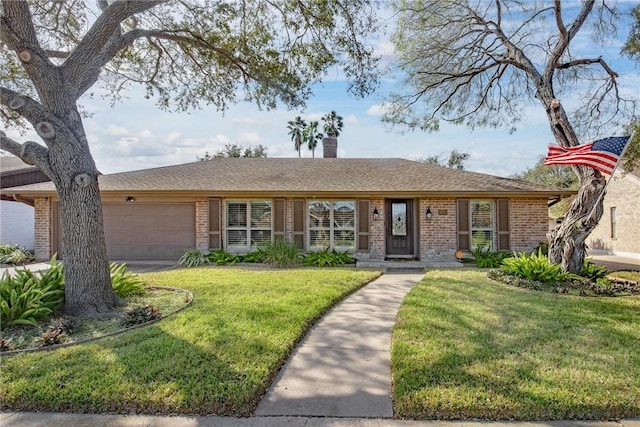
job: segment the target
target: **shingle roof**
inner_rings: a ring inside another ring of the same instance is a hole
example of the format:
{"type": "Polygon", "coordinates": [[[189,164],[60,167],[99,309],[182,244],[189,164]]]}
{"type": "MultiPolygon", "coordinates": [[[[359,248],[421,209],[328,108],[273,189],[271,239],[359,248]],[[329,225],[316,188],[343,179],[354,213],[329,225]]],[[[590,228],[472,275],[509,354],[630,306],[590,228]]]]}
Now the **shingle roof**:
{"type": "MultiPolygon", "coordinates": [[[[199,192],[234,193],[239,192],[294,193],[474,193],[480,192],[510,194],[534,192],[543,195],[569,194],[573,192],[490,175],[436,166],[398,158],[376,159],[334,158],[305,159],[293,158],[227,158],[198,162],[99,176],[101,192],[139,191],[144,192],[199,192]]],[[[32,194],[54,190],[52,184],[42,183],[21,187],[20,194],[32,194]]]]}
{"type": "Polygon", "coordinates": [[[0,172],[2,173],[13,172],[22,170],[37,169],[36,167],[25,163],[19,158],[14,156],[0,156],[0,172]]]}

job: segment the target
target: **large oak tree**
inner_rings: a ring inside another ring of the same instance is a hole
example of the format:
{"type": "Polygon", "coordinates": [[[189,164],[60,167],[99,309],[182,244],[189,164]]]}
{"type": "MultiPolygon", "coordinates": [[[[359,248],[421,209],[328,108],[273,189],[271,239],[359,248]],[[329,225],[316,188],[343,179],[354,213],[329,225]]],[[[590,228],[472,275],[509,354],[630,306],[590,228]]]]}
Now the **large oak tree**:
{"type": "MultiPolygon", "coordinates": [[[[620,130],[633,114],[634,101],[625,99],[619,85],[619,75],[603,57],[604,46],[615,33],[620,17],[613,4],[606,0],[584,0],[579,3],[559,0],[438,0],[397,0],[395,5],[399,21],[393,39],[398,55],[398,68],[406,77],[401,91],[390,98],[385,120],[414,129],[437,130],[441,120],[471,127],[483,126],[515,128],[519,123],[527,120],[527,108],[537,104],[545,112],[556,142],[564,147],[575,146],[597,136],[613,136],[608,133],[620,130]]],[[[599,197],[605,185],[605,176],[589,167],[573,167],[580,183],[579,190],[561,226],[551,234],[549,255],[552,262],[561,264],[565,271],[580,272],[585,254],[585,240],[602,216],[602,201],[599,197]]]]}
{"type": "Polygon", "coordinates": [[[272,108],[281,103],[288,107],[300,107],[310,94],[310,85],[322,77],[329,68],[340,64],[351,83],[350,90],[359,96],[370,92],[376,84],[375,59],[364,43],[374,29],[375,12],[367,0],[296,1],[292,0],[109,0],[86,1],[3,0],[1,4],[0,38],[3,46],[0,58],[3,76],[0,91],[0,111],[5,126],[32,125],[42,140],[21,142],[0,132],[0,148],[39,168],[52,179],[59,195],[65,266],[65,311],[72,315],[96,315],[110,312],[119,301],[111,290],[97,169],[91,154],[78,104],[82,96],[98,83],[105,83],[115,100],[133,84],[143,85],[148,97],[156,98],[160,108],[182,110],[209,105],[221,110],[237,100],[251,101],[264,108],[272,108]]]}

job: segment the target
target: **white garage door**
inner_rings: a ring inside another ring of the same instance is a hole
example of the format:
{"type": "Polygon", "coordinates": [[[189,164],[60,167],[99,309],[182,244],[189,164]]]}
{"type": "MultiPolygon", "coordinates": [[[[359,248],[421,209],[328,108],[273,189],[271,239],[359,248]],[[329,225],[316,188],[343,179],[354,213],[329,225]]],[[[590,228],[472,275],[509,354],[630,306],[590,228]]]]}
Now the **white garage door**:
{"type": "Polygon", "coordinates": [[[109,260],[178,260],[186,248],[195,248],[195,207],[194,203],[184,204],[103,204],[103,210],[105,231],[109,260]]]}

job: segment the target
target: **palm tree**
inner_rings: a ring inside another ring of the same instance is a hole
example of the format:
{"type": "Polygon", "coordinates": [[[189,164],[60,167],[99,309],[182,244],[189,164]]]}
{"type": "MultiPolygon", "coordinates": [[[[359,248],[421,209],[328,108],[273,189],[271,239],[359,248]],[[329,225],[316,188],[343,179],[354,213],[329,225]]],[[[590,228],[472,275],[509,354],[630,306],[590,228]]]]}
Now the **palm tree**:
{"type": "Polygon", "coordinates": [[[300,116],[297,116],[294,120],[288,122],[289,135],[291,136],[291,140],[294,142],[295,148],[301,158],[301,146],[305,140],[304,136],[304,132],[307,126],[306,121],[302,120],[300,116]]]}
{"type": "Polygon", "coordinates": [[[343,127],[343,118],[336,113],[335,111],[331,111],[331,112],[325,115],[322,119],[324,123],[323,128],[325,132],[326,132],[328,136],[333,136],[338,137],[343,127]]]}
{"type": "Polygon", "coordinates": [[[311,121],[308,126],[306,126],[303,132],[303,140],[308,144],[308,148],[312,151],[312,157],[315,157],[315,149],[319,141],[323,139],[323,134],[318,132],[318,125],[319,125],[318,121],[311,121]]]}

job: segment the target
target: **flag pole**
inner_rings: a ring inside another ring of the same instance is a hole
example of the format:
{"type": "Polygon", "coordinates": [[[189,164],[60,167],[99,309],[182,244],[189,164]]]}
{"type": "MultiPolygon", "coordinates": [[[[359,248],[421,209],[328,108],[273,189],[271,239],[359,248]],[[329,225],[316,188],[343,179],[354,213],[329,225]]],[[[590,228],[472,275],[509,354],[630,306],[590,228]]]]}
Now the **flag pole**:
{"type": "Polygon", "coordinates": [[[596,208],[604,196],[611,180],[613,180],[614,175],[619,166],[622,161],[623,157],[631,143],[635,135],[635,130],[634,130],[628,140],[623,149],[615,166],[611,173],[611,177],[607,180],[604,187],[600,193],[590,212],[586,217],[585,220],[592,216],[596,208]]]}

